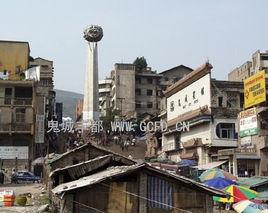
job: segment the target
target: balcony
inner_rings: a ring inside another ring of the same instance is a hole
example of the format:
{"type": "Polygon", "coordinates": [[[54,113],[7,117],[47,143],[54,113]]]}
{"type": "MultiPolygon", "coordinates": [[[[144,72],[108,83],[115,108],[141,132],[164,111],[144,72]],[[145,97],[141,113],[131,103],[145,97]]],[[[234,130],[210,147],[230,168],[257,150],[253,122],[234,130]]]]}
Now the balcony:
{"type": "Polygon", "coordinates": [[[12,106],[10,105],[17,106],[31,106],[32,104],[32,98],[11,98],[8,97],[4,98],[0,98],[0,106],[12,106]]]}
{"type": "Polygon", "coordinates": [[[13,123],[9,124],[0,124],[0,135],[2,132],[2,134],[19,133],[32,133],[32,124],[24,124],[16,123],[13,123]]]}

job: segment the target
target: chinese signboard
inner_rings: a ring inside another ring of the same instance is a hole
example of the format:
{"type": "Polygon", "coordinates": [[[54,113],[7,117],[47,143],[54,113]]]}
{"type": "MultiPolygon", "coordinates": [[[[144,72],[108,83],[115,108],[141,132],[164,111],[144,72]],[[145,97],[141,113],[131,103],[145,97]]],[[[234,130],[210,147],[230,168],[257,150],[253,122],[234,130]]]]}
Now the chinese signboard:
{"type": "Polygon", "coordinates": [[[265,71],[263,70],[248,78],[244,80],[244,92],[245,108],[247,108],[256,105],[265,101],[266,101],[266,96],[265,77],[265,71]]]}
{"type": "Polygon", "coordinates": [[[28,159],[28,147],[26,146],[0,146],[0,158],[3,159],[16,159],[14,158],[21,159],[28,159]]]}
{"type": "Polygon", "coordinates": [[[240,126],[239,134],[241,138],[244,137],[258,134],[259,128],[258,130],[258,126],[257,117],[256,108],[253,108],[240,112],[239,117],[239,124],[240,122],[239,128],[240,126]]]}
{"type": "Polygon", "coordinates": [[[251,136],[249,136],[241,138],[240,142],[241,146],[241,147],[246,148],[247,147],[248,148],[253,147],[252,144],[251,136]]]}
{"type": "Polygon", "coordinates": [[[36,124],[35,139],[35,143],[44,143],[44,130],[45,132],[44,127],[44,115],[36,115],[36,124]]]}

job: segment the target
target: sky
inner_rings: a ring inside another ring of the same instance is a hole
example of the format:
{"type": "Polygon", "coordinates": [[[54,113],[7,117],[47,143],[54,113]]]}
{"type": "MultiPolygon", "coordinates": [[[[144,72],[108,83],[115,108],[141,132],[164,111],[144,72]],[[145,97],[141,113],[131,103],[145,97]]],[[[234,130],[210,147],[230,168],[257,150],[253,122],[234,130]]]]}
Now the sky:
{"type": "Polygon", "coordinates": [[[268,11],[268,0],[217,0],[131,0],[22,0],[2,0],[0,16],[0,40],[15,40],[26,41],[30,42],[31,56],[45,58],[54,62],[54,76],[55,88],[76,92],[83,93],[86,64],[86,42],[83,38],[83,31],[86,26],[93,24],[102,26],[104,33],[104,37],[99,43],[99,80],[109,76],[115,63],[132,63],[136,57],[144,56],[147,60],[148,65],[158,72],[183,64],[192,68],[197,68],[208,60],[213,65],[212,76],[220,80],[226,80],[230,71],[234,68],[251,59],[251,55],[258,49],[264,51],[268,50],[268,11]]]}

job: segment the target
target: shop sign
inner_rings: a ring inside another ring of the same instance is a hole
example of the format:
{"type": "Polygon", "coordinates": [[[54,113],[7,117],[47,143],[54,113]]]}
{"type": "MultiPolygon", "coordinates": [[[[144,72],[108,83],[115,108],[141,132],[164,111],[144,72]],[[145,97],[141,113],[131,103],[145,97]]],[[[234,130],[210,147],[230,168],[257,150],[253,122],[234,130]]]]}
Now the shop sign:
{"type": "Polygon", "coordinates": [[[245,108],[250,108],[248,107],[254,106],[261,103],[266,101],[266,89],[265,76],[265,72],[264,70],[258,72],[254,75],[244,80],[244,100],[245,108]]]}
{"type": "Polygon", "coordinates": [[[28,159],[28,147],[26,146],[0,146],[0,159],[17,159],[28,159]]]}
{"type": "Polygon", "coordinates": [[[259,131],[257,117],[256,108],[250,108],[250,109],[243,111],[239,113],[239,135],[241,138],[244,137],[258,134],[259,131]]]}

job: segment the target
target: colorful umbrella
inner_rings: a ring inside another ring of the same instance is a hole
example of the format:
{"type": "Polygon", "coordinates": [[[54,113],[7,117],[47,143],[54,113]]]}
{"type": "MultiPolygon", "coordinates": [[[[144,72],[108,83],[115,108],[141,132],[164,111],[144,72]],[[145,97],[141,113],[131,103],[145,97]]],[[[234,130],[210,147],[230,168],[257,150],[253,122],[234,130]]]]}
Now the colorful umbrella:
{"type": "Polygon", "coordinates": [[[248,200],[244,200],[242,201],[241,201],[233,205],[233,208],[239,213],[251,213],[267,211],[268,213],[267,209],[268,207],[267,205],[257,204],[248,200]]]}
{"type": "Polygon", "coordinates": [[[223,190],[228,193],[230,196],[229,198],[225,198],[214,196],[213,195],[213,200],[218,202],[229,203],[235,203],[244,200],[252,199],[256,197],[259,194],[255,191],[242,186],[232,185],[230,185],[223,190]]]}
{"type": "Polygon", "coordinates": [[[236,185],[236,182],[225,178],[219,177],[212,179],[204,182],[205,185],[219,189],[222,189],[230,185],[236,185]]]}
{"type": "Polygon", "coordinates": [[[212,168],[214,169],[210,169],[203,172],[199,177],[200,181],[202,182],[212,179],[219,177],[225,178],[226,179],[233,180],[233,181],[237,180],[237,177],[236,177],[230,173],[227,172],[223,170],[216,168],[212,168]]]}

